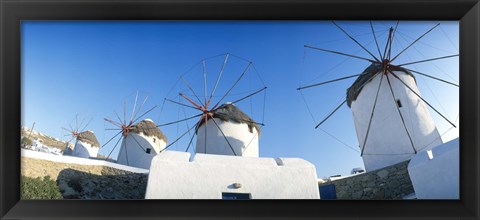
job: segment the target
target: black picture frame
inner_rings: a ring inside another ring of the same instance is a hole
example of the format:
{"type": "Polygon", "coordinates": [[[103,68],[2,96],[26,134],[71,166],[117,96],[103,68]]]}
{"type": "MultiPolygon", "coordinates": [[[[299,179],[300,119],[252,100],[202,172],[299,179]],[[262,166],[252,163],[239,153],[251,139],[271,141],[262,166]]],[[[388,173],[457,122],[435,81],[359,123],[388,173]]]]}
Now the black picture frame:
{"type": "Polygon", "coordinates": [[[84,0],[0,0],[0,59],[0,218],[5,219],[104,219],[201,218],[205,219],[218,218],[247,218],[278,219],[289,218],[350,219],[393,218],[398,219],[419,218],[442,219],[479,219],[479,206],[479,115],[480,5],[477,0],[324,0],[182,0],[175,1],[169,0],[84,0]],[[20,136],[21,102],[20,21],[25,20],[334,20],[460,20],[460,156],[460,187],[460,200],[405,200],[383,201],[261,200],[239,201],[204,200],[108,200],[104,201],[76,200],[20,200],[19,188],[20,170],[20,136]]]}

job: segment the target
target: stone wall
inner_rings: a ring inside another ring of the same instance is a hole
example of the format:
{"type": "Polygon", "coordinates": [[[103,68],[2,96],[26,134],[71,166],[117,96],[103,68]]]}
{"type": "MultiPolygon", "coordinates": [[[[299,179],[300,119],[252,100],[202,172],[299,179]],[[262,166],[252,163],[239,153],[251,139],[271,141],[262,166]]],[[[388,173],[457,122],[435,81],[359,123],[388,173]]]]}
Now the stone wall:
{"type": "Polygon", "coordinates": [[[21,175],[31,177],[41,177],[48,176],[57,182],[64,199],[145,199],[145,194],[148,174],[144,173],[135,173],[106,166],[92,165],[86,165],[70,163],[65,163],[40,159],[21,157],[21,175]]]}
{"type": "Polygon", "coordinates": [[[335,186],[336,195],[337,199],[401,199],[405,196],[414,192],[413,186],[408,173],[407,168],[409,161],[405,161],[400,163],[377,170],[345,178],[319,184],[320,187],[325,185],[334,184],[335,186]]]}

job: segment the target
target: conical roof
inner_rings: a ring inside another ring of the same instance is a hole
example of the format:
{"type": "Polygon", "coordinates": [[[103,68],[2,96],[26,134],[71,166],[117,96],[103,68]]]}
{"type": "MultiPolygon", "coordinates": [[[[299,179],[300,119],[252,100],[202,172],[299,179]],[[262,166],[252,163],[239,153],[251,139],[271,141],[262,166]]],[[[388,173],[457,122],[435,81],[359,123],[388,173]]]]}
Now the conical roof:
{"type": "MultiPolygon", "coordinates": [[[[253,119],[252,119],[239,108],[234,105],[235,104],[230,103],[226,103],[214,110],[214,114],[213,117],[216,118],[220,119],[223,121],[232,121],[238,123],[244,123],[248,125],[250,132],[253,132],[252,128],[256,128],[257,132],[260,137],[260,128],[258,124],[253,121],[253,119]]],[[[198,126],[201,126],[204,122],[203,120],[198,126]]]]}
{"type": "Polygon", "coordinates": [[[77,137],[77,140],[87,143],[95,147],[99,148],[100,146],[100,145],[93,131],[86,131],[79,133],[77,137]]]}
{"type": "MultiPolygon", "coordinates": [[[[351,107],[351,103],[356,100],[362,89],[364,84],[367,83],[373,79],[376,73],[380,72],[378,71],[383,71],[383,68],[381,64],[376,63],[372,63],[371,65],[366,68],[363,72],[347,90],[347,104],[350,108],[351,107]]],[[[403,68],[399,67],[390,66],[389,69],[393,71],[401,71],[411,76],[415,79],[415,76],[409,71],[403,68]]]]}
{"type": "Polygon", "coordinates": [[[141,133],[142,133],[147,136],[152,136],[156,137],[161,140],[164,140],[167,144],[167,139],[165,135],[163,133],[156,125],[152,120],[148,119],[145,119],[140,122],[132,126],[131,130],[130,131],[138,134],[141,133]]]}

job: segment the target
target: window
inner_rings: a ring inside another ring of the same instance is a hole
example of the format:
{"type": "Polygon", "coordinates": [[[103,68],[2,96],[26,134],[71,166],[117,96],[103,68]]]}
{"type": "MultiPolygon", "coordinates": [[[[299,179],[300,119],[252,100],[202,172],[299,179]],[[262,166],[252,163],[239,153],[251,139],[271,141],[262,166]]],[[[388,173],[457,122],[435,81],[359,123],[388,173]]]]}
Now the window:
{"type": "Polygon", "coordinates": [[[400,109],[402,106],[401,101],[398,99],[396,101],[397,103],[397,105],[400,109]]]}
{"type": "Polygon", "coordinates": [[[156,142],[156,138],[153,138],[153,142],[155,143],[156,142]]]}
{"type": "Polygon", "coordinates": [[[149,148],[147,148],[146,151],[147,154],[150,154],[151,153],[151,149],[149,148]]]}
{"type": "Polygon", "coordinates": [[[249,193],[227,193],[223,192],[222,195],[222,199],[227,200],[238,200],[251,199],[249,193]]]}

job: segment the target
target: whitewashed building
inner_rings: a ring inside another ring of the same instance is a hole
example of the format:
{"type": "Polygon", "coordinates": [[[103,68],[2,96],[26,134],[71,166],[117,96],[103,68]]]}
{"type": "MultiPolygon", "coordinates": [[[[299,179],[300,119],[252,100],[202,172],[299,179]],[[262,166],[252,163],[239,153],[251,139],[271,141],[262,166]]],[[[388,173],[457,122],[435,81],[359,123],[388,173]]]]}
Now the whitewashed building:
{"type": "Polygon", "coordinates": [[[260,130],[253,120],[232,104],[227,103],[218,108],[215,112],[213,119],[209,119],[206,124],[201,124],[198,130],[196,155],[191,157],[190,153],[183,152],[165,151],[155,157],[152,161],[146,191],[146,199],[316,199],[320,198],[315,166],[309,162],[298,158],[258,158],[258,139],[260,130]],[[216,121],[221,130],[215,125],[212,120],[216,121]]]}
{"type": "Polygon", "coordinates": [[[352,111],[356,132],[366,171],[370,171],[378,169],[404,161],[409,159],[418,152],[432,149],[434,147],[442,144],[442,140],[425,104],[417,95],[421,95],[416,85],[415,77],[407,70],[400,68],[392,70],[408,87],[407,87],[390,73],[383,74],[383,67],[379,64],[372,64],[360,75],[347,92],[347,102],[352,111]],[[373,106],[377,98],[375,107],[373,106]],[[408,88],[409,86],[415,93],[408,88]],[[370,128],[368,128],[370,122],[370,128]]]}
{"type": "Polygon", "coordinates": [[[155,124],[151,119],[146,119],[132,126],[127,135],[123,139],[121,145],[120,151],[117,159],[117,163],[122,164],[129,166],[141,168],[145,169],[149,169],[151,162],[152,158],[165,148],[167,144],[167,139],[159,128],[155,124]]]}

